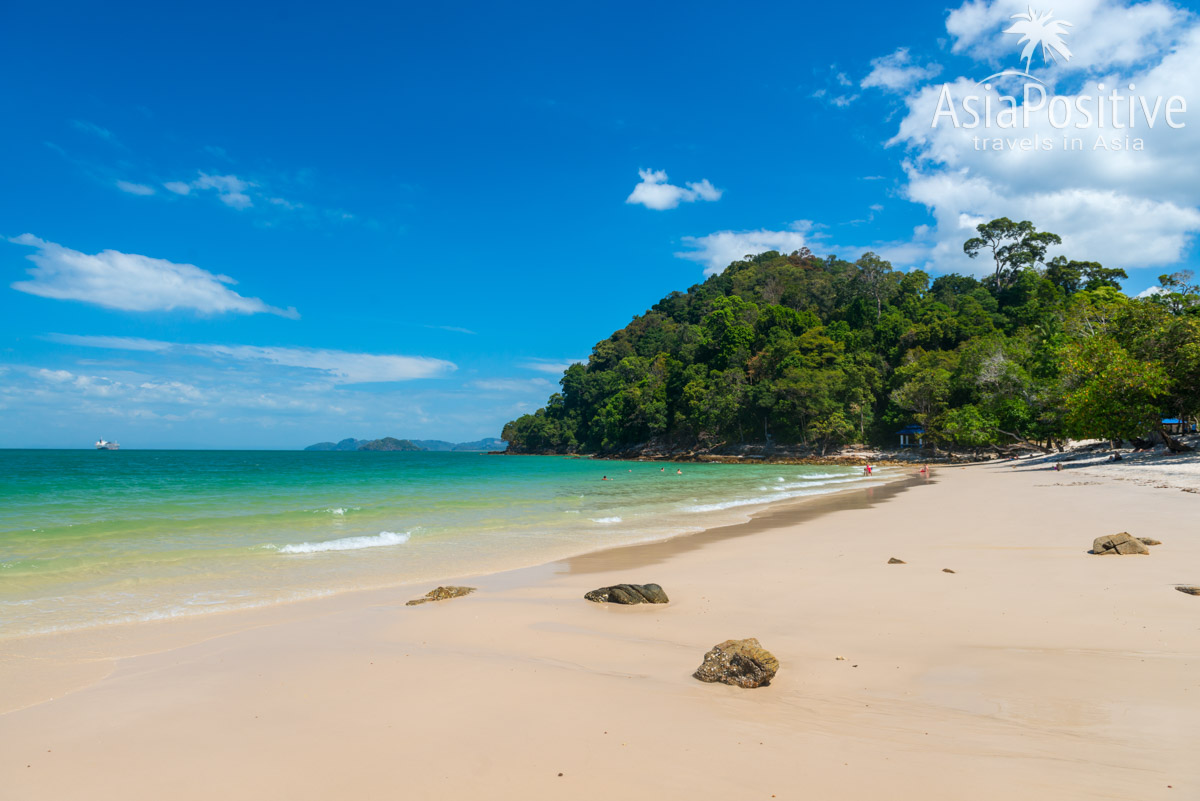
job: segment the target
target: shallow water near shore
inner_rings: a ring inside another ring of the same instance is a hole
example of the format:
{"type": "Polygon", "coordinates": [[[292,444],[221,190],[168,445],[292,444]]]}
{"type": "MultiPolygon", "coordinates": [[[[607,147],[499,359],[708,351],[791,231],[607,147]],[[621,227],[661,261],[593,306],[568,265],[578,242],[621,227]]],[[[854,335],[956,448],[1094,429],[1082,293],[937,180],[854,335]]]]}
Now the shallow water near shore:
{"type": "Polygon", "coordinates": [[[0,638],[257,606],[348,590],[514,568],[614,546],[651,541],[741,520],[768,502],[830,493],[869,481],[857,468],[824,466],[684,464],[603,461],[555,457],[493,457],[472,453],[276,452],[264,451],[0,451],[0,638]]]}

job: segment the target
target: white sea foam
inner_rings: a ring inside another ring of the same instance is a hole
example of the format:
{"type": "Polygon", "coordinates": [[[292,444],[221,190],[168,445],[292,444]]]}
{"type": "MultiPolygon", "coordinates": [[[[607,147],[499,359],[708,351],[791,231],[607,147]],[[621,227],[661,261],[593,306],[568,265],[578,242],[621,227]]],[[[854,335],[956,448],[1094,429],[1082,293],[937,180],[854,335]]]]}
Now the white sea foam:
{"type": "Polygon", "coordinates": [[[622,518],[618,516],[611,516],[613,517],[595,518],[591,519],[594,523],[607,524],[618,523],[622,522],[622,518]]]}
{"type": "Polygon", "coordinates": [[[349,514],[350,512],[359,511],[362,507],[331,507],[327,508],[308,510],[312,513],[317,514],[329,514],[335,517],[343,517],[349,514]]]}
{"type": "Polygon", "coordinates": [[[375,536],[357,536],[318,542],[309,542],[285,545],[277,549],[279,553],[288,554],[303,554],[332,551],[354,550],[367,548],[399,545],[409,542],[410,532],[394,532],[384,531],[375,536]]]}
{"type": "Polygon", "coordinates": [[[764,496],[734,499],[722,502],[706,504],[700,504],[684,507],[683,511],[693,513],[710,512],[745,506],[769,504],[787,498],[796,498],[814,495],[823,495],[835,490],[819,488],[829,485],[860,481],[860,478],[851,476],[835,480],[816,482],[806,482],[787,484],[783,486],[770,488],[775,494],[764,496]]]}
{"type": "Polygon", "coordinates": [[[777,496],[763,496],[765,497],[736,499],[719,503],[703,504],[685,507],[683,511],[695,513],[716,511],[748,505],[765,504],[779,499],[777,496]]]}
{"type": "Polygon", "coordinates": [[[786,484],[780,487],[773,487],[773,491],[782,492],[800,488],[810,489],[815,487],[859,481],[863,478],[859,476],[852,476],[846,477],[845,474],[840,474],[844,477],[834,480],[806,481],[786,484]]]}

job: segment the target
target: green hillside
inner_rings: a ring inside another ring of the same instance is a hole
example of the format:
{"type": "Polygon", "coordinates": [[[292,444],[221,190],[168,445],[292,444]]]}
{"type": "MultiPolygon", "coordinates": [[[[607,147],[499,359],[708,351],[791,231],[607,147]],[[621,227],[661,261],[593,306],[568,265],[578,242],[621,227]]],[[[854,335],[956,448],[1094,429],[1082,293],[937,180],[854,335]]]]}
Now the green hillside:
{"type": "Polygon", "coordinates": [[[896,444],[895,431],[906,423],[923,425],[928,442],[963,448],[995,447],[1030,441],[1048,446],[1069,437],[1136,438],[1154,433],[1162,416],[1189,418],[1200,411],[1200,293],[1189,272],[1161,276],[1159,292],[1135,300],[1118,289],[1124,270],[1059,257],[1047,262],[1044,255],[1059,237],[1002,218],[979,226],[979,236],[964,244],[964,268],[971,256],[987,263],[989,274],[982,280],[953,273],[933,279],[922,271],[900,272],[871,252],[856,261],[817,257],[806,250],[786,255],[770,252],[736,263],[685,292],[674,292],[594,347],[587,365],[570,366],[544,408],[507,423],[502,434],[514,453],[619,452],[667,444],[714,448],[742,443],[801,444],[820,450],[850,442],[896,444]]]}

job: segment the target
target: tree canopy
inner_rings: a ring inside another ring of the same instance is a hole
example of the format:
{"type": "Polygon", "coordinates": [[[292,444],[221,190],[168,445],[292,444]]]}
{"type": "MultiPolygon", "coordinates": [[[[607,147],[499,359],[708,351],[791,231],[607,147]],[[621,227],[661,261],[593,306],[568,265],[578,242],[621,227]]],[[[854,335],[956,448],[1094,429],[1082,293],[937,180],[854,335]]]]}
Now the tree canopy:
{"type": "Polygon", "coordinates": [[[710,447],[747,443],[799,444],[822,450],[848,442],[894,443],[895,429],[910,422],[922,425],[930,442],[952,447],[981,448],[1023,442],[1053,443],[1069,437],[1133,438],[1153,432],[1161,416],[1188,417],[1200,411],[1200,291],[1189,272],[1163,275],[1157,292],[1133,299],[1119,291],[1125,270],[1046,254],[1062,239],[1027,222],[1002,218],[977,226],[977,235],[963,245],[967,256],[990,255],[993,263],[986,280],[951,273],[934,278],[919,270],[901,272],[873,252],[851,262],[832,256],[820,258],[805,249],[787,255],[771,251],[738,262],[684,292],[673,292],[594,347],[587,364],[570,366],[544,408],[508,423],[502,433],[514,452],[616,452],[656,443],[710,447]]]}

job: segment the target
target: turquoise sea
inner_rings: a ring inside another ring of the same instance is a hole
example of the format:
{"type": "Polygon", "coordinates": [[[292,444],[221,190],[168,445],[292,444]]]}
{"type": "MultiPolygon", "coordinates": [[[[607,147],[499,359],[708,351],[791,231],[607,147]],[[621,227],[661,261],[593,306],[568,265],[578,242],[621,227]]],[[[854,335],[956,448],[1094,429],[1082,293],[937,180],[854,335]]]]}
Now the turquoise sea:
{"type": "Polygon", "coordinates": [[[544,457],[504,457],[467,453],[425,453],[233,451],[86,451],[0,450],[0,638],[248,607],[354,589],[424,581],[535,564],[604,547],[663,538],[739,520],[768,502],[835,491],[865,480],[859,469],[835,467],[673,464],[544,457]]]}

